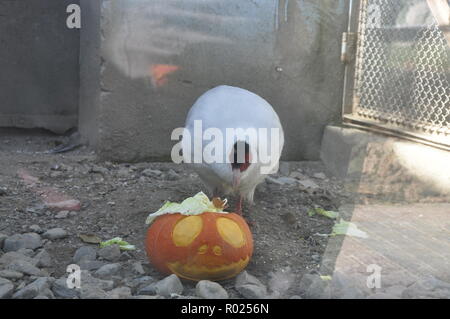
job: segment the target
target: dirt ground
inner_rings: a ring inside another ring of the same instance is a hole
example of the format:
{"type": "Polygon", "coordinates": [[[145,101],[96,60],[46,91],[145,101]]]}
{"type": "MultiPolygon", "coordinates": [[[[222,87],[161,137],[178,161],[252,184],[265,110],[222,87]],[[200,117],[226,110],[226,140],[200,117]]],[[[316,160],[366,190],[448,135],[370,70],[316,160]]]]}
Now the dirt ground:
{"type": "MultiPolygon", "coordinates": [[[[133,258],[143,262],[150,276],[162,277],[148,264],[144,249],[144,239],[146,232],[145,220],[148,214],[159,209],[166,200],[179,201],[205,190],[199,178],[188,166],[169,163],[122,163],[98,162],[92,151],[85,147],[61,154],[46,154],[45,152],[63,142],[65,138],[41,132],[8,131],[0,136],[0,186],[2,190],[0,212],[0,232],[9,235],[28,232],[31,225],[37,225],[43,230],[59,227],[64,229],[71,235],[63,240],[50,242],[45,247],[56,262],[49,272],[53,277],[63,276],[76,249],[86,244],[77,236],[82,233],[92,233],[105,240],[118,236],[137,246],[137,250],[130,253],[133,258]],[[43,185],[54,187],[81,202],[82,209],[62,219],[55,219],[56,213],[43,207],[41,198],[18,177],[18,172],[24,168],[33,176],[38,178],[43,185]],[[142,176],[142,171],[149,168],[162,171],[161,176],[142,176]]],[[[312,180],[321,187],[313,191],[299,188],[297,184],[264,183],[257,188],[254,206],[244,208],[247,219],[251,221],[255,245],[253,257],[246,270],[264,283],[268,282],[270,273],[288,267],[295,276],[300,278],[303,274],[319,268],[327,238],[319,235],[330,233],[333,222],[321,216],[308,216],[307,211],[313,207],[321,207],[328,210],[335,210],[350,199],[336,180],[322,176],[314,178],[314,173],[324,173],[324,168],[320,162],[292,162],[283,165],[284,171],[297,172],[297,177],[312,180]]],[[[232,291],[233,279],[221,284],[232,291]]],[[[187,287],[193,288],[194,284],[186,282],[187,287]]],[[[295,295],[295,285],[289,293],[295,295]]]]}
{"type": "MultiPolygon", "coordinates": [[[[50,255],[52,264],[44,269],[45,276],[56,279],[67,276],[66,267],[71,264],[75,252],[83,246],[99,247],[94,244],[87,244],[80,239],[79,234],[93,234],[105,240],[120,236],[138,249],[121,254],[123,270],[119,276],[114,276],[114,287],[122,287],[140,276],[151,276],[155,282],[165,278],[150,265],[145,252],[144,243],[147,227],[145,220],[149,213],[157,211],[167,200],[179,202],[205,189],[197,175],[185,164],[144,162],[140,163],[115,163],[98,161],[93,151],[84,146],[66,153],[52,154],[47,151],[67,142],[68,138],[54,135],[41,131],[3,130],[0,135],[0,233],[9,236],[33,232],[41,233],[54,228],[61,228],[67,231],[68,237],[55,240],[43,239],[43,247],[50,255]],[[51,188],[81,202],[81,210],[60,214],[45,206],[38,190],[51,188]],[[37,186],[29,187],[23,177],[23,171],[38,179],[37,186]],[[144,272],[138,275],[130,270],[130,265],[137,262],[142,264],[144,272]]],[[[326,170],[321,162],[283,162],[280,167],[279,174],[271,176],[256,189],[254,206],[244,206],[244,217],[250,222],[254,240],[254,254],[246,270],[267,286],[269,298],[275,292],[274,281],[279,293],[276,297],[287,298],[301,296],[305,297],[305,280],[315,290],[314,280],[318,280],[318,286],[322,286],[322,276],[332,275],[335,261],[334,254],[326,254],[327,247],[333,247],[338,252],[343,241],[335,238],[330,246],[330,236],[335,221],[320,215],[309,216],[308,211],[317,207],[336,212],[341,207],[367,203],[374,200],[369,196],[359,196],[337,179],[326,175],[326,170]]],[[[243,298],[233,278],[220,283],[231,298],[243,298]]],[[[185,297],[196,297],[195,282],[183,280],[185,297]]],[[[14,282],[16,293],[34,280],[33,276],[27,276],[14,282]]],[[[322,290],[306,295],[310,297],[322,297],[322,290]]],[[[389,292],[397,296],[411,283],[402,285],[402,290],[389,292]]],[[[358,293],[343,296],[357,298],[369,296],[358,293]]],[[[230,197],[230,207],[234,207],[235,199],[230,197]]],[[[24,251],[28,254],[36,254],[36,251],[24,251]]],[[[350,264],[353,252],[349,250],[350,264]]]]}

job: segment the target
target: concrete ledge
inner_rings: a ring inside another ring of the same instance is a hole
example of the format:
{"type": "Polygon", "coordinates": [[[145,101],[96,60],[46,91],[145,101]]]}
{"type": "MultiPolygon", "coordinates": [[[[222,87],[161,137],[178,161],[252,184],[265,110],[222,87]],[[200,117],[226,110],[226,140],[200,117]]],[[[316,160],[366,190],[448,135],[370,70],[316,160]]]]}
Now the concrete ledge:
{"type": "Polygon", "coordinates": [[[0,114],[0,127],[34,128],[44,128],[58,134],[62,134],[72,128],[77,126],[78,119],[77,115],[54,115],[32,114],[0,114]]]}
{"type": "Polygon", "coordinates": [[[419,200],[428,196],[450,196],[450,152],[441,150],[428,146],[392,137],[385,136],[358,129],[333,126],[327,126],[324,132],[321,149],[321,158],[329,172],[335,176],[346,180],[355,182],[358,192],[375,195],[390,195],[391,199],[419,200]]]}

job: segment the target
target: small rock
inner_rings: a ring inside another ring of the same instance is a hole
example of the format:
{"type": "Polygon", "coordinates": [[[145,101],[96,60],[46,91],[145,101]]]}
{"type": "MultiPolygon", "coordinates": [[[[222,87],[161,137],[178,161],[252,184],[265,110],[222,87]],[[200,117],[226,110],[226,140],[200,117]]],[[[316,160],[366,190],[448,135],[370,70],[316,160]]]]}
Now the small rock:
{"type": "Polygon", "coordinates": [[[84,259],[80,261],[79,260],[78,264],[82,270],[93,271],[98,269],[102,267],[105,263],[101,261],[95,260],[84,260],[84,259]]]}
{"type": "Polygon", "coordinates": [[[292,185],[299,183],[297,182],[299,181],[294,178],[288,177],[282,176],[284,177],[281,177],[277,179],[281,184],[282,185],[287,185],[285,184],[292,185]]]}
{"type": "Polygon", "coordinates": [[[138,180],[140,184],[141,183],[143,184],[148,183],[148,178],[145,176],[140,176],[138,180]]]}
{"type": "Polygon", "coordinates": [[[244,271],[238,275],[235,282],[235,287],[238,292],[246,298],[251,299],[261,299],[267,297],[267,289],[265,285],[260,282],[257,278],[251,275],[246,271],[244,271]]]}
{"type": "Polygon", "coordinates": [[[320,172],[318,173],[313,174],[313,177],[317,179],[322,179],[322,180],[326,179],[326,175],[324,173],[320,172]]]}
{"type": "Polygon", "coordinates": [[[172,169],[170,169],[167,173],[166,179],[170,181],[174,181],[180,179],[180,177],[178,173],[177,173],[172,169]]]}
{"type": "Polygon", "coordinates": [[[196,292],[197,296],[207,299],[228,299],[228,294],[226,290],[219,284],[215,282],[207,280],[202,280],[197,283],[196,288],[196,292]]]}
{"type": "Polygon", "coordinates": [[[29,231],[40,234],[43,232],[40,226],[35,224],[28,227],[29,231]]]}
{"type": "Polygon", "coordinates": [[[0,277],[0,286],[6,284],[8,284],[12,283],[10,280],[0,277]]]}
{"type": "Polygon", "coordinates": [[[56,219],[64,219],[68,217],[69,213],[69,211],[62,211],[58,212],[55,216],[56,219]]]}
{"type": "Polygon", "coordinates": [[[118,273],[121,269],[121,265],[117,263],[113,264],[108,264],[104,265],[97,270],[94,274],[96,277],[103,278],[108,278],[118,273]]]}
{"type": "Polygon", "coordinates": [[[52,291],[54,295],[58,298],[68,299],[72,299],[78,297],[80,293],[80,289],[73,288],[75,289],[68,288],[67,283],[67,278],[63,277],[61,277],[61,278],[53,282],[52,287],[52,291]]]}
{"type": "Polygon", "coordinates": [[[26,248],[22,248],[18,250],[17,253],[19,253],[23,255],[28,257],[32,257],[34,255],[34,251],[31,249],[26,248]]]}
{"type": "Polygon", "coordinates": [[[295,171],[291,173],[290,172],[289,177],[297,179],[303,179],[306,177],[303,174],[297,171],[295,171]]]}
{"type": "Polygon", "coordinates": [[[45,295],[49,295],[49,291],[51,293],[49,289],[52,282],[52,279],[48,277],[42,277],[37,279],[30,284],[19,290],[13,295],[13,299],[31,299],[35,297],[40,294],[45,295]]]}
{"type": "Polygon", "coordinates": [[[112,299],[124,299],[131,298],[132,294],[131,289],[128,287],[122,286],[124,287],[119,287],[114,289],[109,292],[109,298],[112,299]]]}
{"type": "Polygon", "coordinates": [[[142,263],[138,261],[138,262],[133,263],[132,266],[132,271],[137,274],[140,275],[141,275],[145,274],[145,270],[143,268],[142,263]]]}
{"type": "Polygon", "coordinates": [[[130,170],[127,168],[120,168],[117,172],[117,176],[120,177],[124,178],[129,176],[130,174],[130,170]]]}
{"type": "Polygon", "coordinates": [[[0,233],[0,249],[4,248],[3,247],[3,244],[6,238],[10,237],[5,234],[0,233]]]}
{"type": "Polygon", "coordinates": [[[7,279],[16,280],[23,278],[23,273],[15,271],[9,270],[0,270],[0,277],[3,278],[7,279]]]}
{"type": "Polygon", "coordinates": [[[299,182],[295,179],[291,177],[287,177],[283,176],[278,178],[274,178],[269,176],[268,175],[265,179],[266,182],[270,184],[285,185],[293,185],[299,182]]]}
{"type": "Polygon", "coordinates": [[[42,249],[34,258],[36,261],[36,266],[42,268],[47,268],[52,266],[53,265],[52,258],[48,252],[44,249],[42,249]]]}
{"type": "Polygon", "coordinates": [[[74,199],[70,199],[68,200],[64,200],[56,202],[50,202],[46,204],[47,208],[51,210],[58,211],[65,211],[63,210],[72,211],[79,211],[81,208],[81,202],[78,200],[74,199]]]}
{"type": "Polygon", "coordinates": [[[149,286],[153,286],[151,287],[147,287],[147,292],[154,291],[153,295],[154,294],[160,295],[166,297],[171,297],[172,294],[176,294],[180,295],[183,292],[184,288],[179,278],[174,274],[171,275],[149,286]]]}
{"type": "Polygon", "coordinates": [[[56,164],[52,165],[50,169],[53,171],[61,171],[62,169],[61,165],[59,164],[56,164]]]}
{"type": "Polygon", "coordinates": [[[12,297],[14,290],[14,286],[12,282],[6,279],[0,278],[0,299],[8,299],[12,297]]]}
{"type": "Polygon", "coordinates": [[[120,256],[119,261],[125,261],[129,260],[133,258],[131,254],[129,252],[125,251],[126,252],[122,252],[120,256]]]}
{"type": "Polygon", "coordinates": [[[146,176],[147,177],[157,177],[161,175],[163,173],[160,170],[146,169],[142,171],[142,175],[146,176]]]}
{"type": "Polygon", "coordinates": [[[102,289],[98,287],[90,285],[86,286],[82,286],[80,293],[80,298],[83,299],[106,299],[109,297],[107,293],[102,289]]]}
{"type": "Polygon", "coordinates": [[[100,249],[98,252],[98,256],[108,261],[118,261],[118,258],[119,260],[121,254],[119,245],[110,245],[100,249]]]}
{"type": "Polygon", "coordinates": [[[92,166],[92,167],[89,172],[94,173],[99,173],[103,175],[107,175],[109,171],[107,168],[96,165],[92,166]]]}
{"type": "MultiPolygon", "coordinates": [[[[154,278],[150,276],[144,276],[139,278],[131,279],[126,279],[124,283],[126,285],[132,288],[133,293],[136,293],[141,294],[140,291],[142,288],[147,287],[151,284],[155,282],[154,278]]],[[[145,294],[146,294],[144,290],[143,296],[145,294]]]]}
{"type": "Polygon", "coordinates": [[[33,214],[40,216],[40,215],[44,214],[47,208],[45,205],[41,204],[31,207],[27,207],[25,212],[33,214]]]}
{"type": "Polygon", "coordinates": [[[320,187],[313,181],[311,180],[299,180],[298,183],[299,183],[301,188],[306,189],[316,189],[320,187]]]}
{"type": "Polygon", "coordinates": [[[34,249],[38,248],[42,246],[41,236],[36,233],[26,233],[24,234],[16,234],[5,239],[4,238],[3,249],[5,252],[16,251],[22,248],[34,249]]]}
{"type": "Polygon", "coordinates": [[[73,261],[74,263],[78,263],[82,260],[95,260],[97,256],[97,252],[96,249],[90,246],[83,246],[79,248],[78,248],[75,253],[73,257],[73,261]]]}
{"type": "Polygon", "coordinates": [[[365,294],[362,288],[366,289],[366,294],[371,292],[367,286],[365,277],[361,282],[356,275],[350,275],[335,271],[332,276],[332,280],[329,285],[331,289],[331,297],[342,299],[358,299],[365,298],[365,294]],[[361,285],[362,281],[365,284],[361,285]],[[358,280],[360,284],[358,286],[358,280]]]}
{"type": "Polygon", "coordinates": [[[313,274],[305,274],[300,281],[299,285],[299,289],[301,293],[302,297],[309,299],[317,299],[322,297],[325,290],[327,286],[327,282],[323,280],[319,275],[313,274]]]}
{"type": "Polygon", "coordinates": [[[97,278],[92,276],[88,271],[82,270],[80,275],[81,281],[81,288],[89,286],[96,287],[97,287],[102,290],[107,291],[111,290],[114,286],[114,282],[111,280],[106,280],[97,278]]]}
{"type": "Polygon", "coordinates": [[[144,285],[144,286],[137,289],[137,294],[140,295],[147,295],[151,296],[156,294],[155,287],[155,283],[153,283],[149,285],[144,285]]]}
{"type": "Polygon", "coordinates": [[[42,237],[51,240],[55,240],[64,238],[68,236],[68,235],[67,231],[61,228],[53,228],[43,233],[42,237]]]}
{"type": "Polygon", "coordinates": [[[24,288],[27,284],[26,281],[24,281],[20,282],[20,283],[16,288],[17,291],[24,288]]]}
{"type": "Polygon", "coordinates": [[[34,299],[51,299],[48,297],[43,295],[39,295],[33,298],[34,299]]]}
{"type": "Polygon", "coordinates": [[[0,257],[0,266],[4,266],[2,267],[4,268],[13,262],[20,261],[24,261],[29,263],[33,265],[34,266],[36,265],[36,261],[34,259],[20,253],[16,251],[12,251],[4,254],[0,257]]]}
{"type": "Polygon", "coordinates": [[[265,178],[265,182],[269,184],[274,184],[281,185],[280,181],[279,183],[277,179],[269,176],[268,176],[266,177],[265,178]]]}
{"type": "Polygon", "coordinates": [[[36,267],[32,264],[24,260],[17,260],[12,262],[8,265],[6,269],[9,270],[20,272],[28,275],[39,276],[41,275],[41,271],[36,267]]]}

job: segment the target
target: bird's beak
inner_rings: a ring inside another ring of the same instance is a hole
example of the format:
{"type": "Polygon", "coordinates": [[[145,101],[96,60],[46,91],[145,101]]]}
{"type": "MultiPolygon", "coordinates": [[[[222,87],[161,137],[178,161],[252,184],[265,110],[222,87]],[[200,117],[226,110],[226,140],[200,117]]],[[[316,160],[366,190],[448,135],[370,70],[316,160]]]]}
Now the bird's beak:
{"type": "Polygon", "coordinates": [[[241,172],[239,168],[234,168],[232,169],[233,181],[233,189],[237,189],[239,187],[241,175],[241,172]]]}

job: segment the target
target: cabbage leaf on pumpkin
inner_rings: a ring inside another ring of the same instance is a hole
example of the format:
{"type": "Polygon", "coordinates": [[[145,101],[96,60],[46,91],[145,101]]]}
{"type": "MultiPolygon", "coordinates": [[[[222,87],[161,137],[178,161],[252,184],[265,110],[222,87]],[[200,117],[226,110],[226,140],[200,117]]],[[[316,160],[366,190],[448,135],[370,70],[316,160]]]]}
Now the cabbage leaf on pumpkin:
{"type": "Polygon", "coordinates": [[[145,224],[151,224],[155,218],[162,215],[167,214],[179,213],[183,215],[197,215],[201,214],[205,212],[228,213],[223,211],[223,207],[216,207],[203,192],[198,192],[195,196],[187,198],[181,203],[177,203],[168,201],[156,212],[149,215],[146,220],[145,224]]]}

